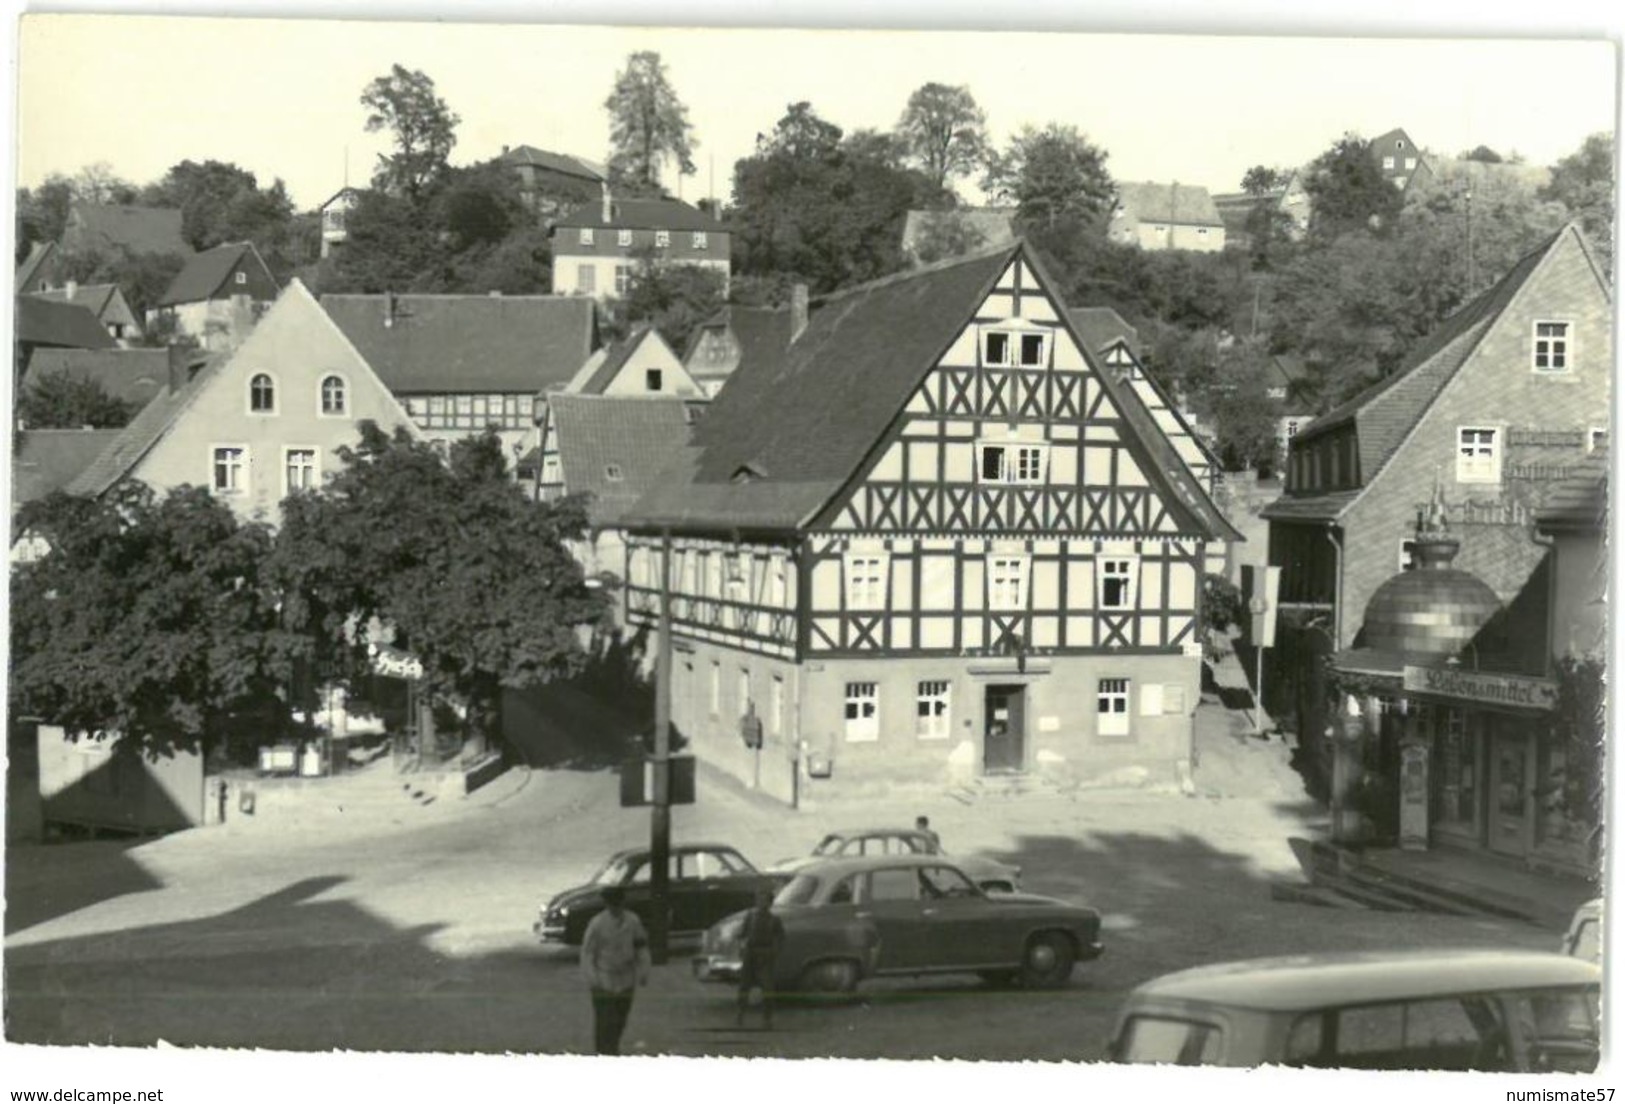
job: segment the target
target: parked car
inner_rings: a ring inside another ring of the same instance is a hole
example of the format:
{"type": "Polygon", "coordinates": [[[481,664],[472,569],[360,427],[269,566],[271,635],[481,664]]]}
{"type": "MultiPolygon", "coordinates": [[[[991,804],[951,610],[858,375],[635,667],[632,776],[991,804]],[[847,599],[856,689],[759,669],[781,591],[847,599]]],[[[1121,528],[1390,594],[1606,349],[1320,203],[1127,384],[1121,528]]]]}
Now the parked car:
{"type": "Polygon", "coordinates": [[[1599,1055],[1600,968],[1586,961],[1549,953],[1497,950],[1322,954],[1258,959],[1206,966],[1171,974],[1144,983],[1129,995],[1118,1017],[1107,1056],[1119,1062],[1253,1067],[1265,1064],[1323,1068],[1521,1071],[1590,1071],[1599,1055]]]}
{"type": "Polygon", "coordinates": [[[1585,903],[1578,908],[1563,939],[1560,950],[1565,954],[1601,965],[1603,950],[1603,898],[1599,897],[1585,903]]]}
{"type": "MultiPolygon", "coordinates": [[[[958,866],[939,856],[910,854],[822,860],[803,867],[773,901],[773,911],[784,923],[786,938],[778,959],[774,983],[780,989],[845,993],[869,977],[959,972],[976,973],[991,981],[1050,988],[1067,982],[1076,963],[1100,956],[1100,917],[1094,910],[1043,897],[1016,893],[987,894],[958,866]]],[[[724,919],[707,931],[692,967],[700,980],[731,981],[739,975],[743,913],[724,919]]]]}
{"type": "MultiPolygon", "coordinates": [[[[762,873],[731,846],[705,843],[674,845],[670,853],[668,902],[671,935],[699,934],[726,915],[753,905],[759,888],[778,889],[787,877],[762,873]]],[[[654,919],[648,848],[623,850],[610,857],[585,885],[556,894],[543,907],[532,929],[541,941],[579,945],[587,925],[603,909],[602,888],[621,885],[626,891],[626,906],[648,925],[654,919]]]]}
{"type": "Polygon", "coordinates": [[[950,857],[932,834],[915,829],[870,828],[838,830],[828,833],[809,855],[781,860],[768,868],[775,872],[795,873],[818,861],[840,857],[919,854],[946,857],[988,892],[1014,892],[1020,888],[1021,867],[982,856],[950,857]]]}

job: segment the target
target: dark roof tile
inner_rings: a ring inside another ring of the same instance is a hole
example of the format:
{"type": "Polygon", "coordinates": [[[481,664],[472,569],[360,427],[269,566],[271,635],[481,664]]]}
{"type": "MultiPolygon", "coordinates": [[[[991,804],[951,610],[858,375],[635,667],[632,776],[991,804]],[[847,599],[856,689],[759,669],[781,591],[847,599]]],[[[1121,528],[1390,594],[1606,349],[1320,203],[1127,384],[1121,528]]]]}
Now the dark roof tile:
{"type": "Polygon", "coordinates": [[[593,496],[588,513],[595,528],[617,525],[623,513],[657,482],[662,472],[682,453],[690,434],[686,402],[666,396],[609,397],[597,394],[557,393],[549,397],[549,410],[557,431],[563,483],[570,494],[586,492],[593,496]]]}
{"type": "Polygon", "coordinates": [[[19,344],[90,349],[112,348],[116,343],[91,310],[77,303],[58,302],[30,295],[16,297],[14,321],[15,339],[19,344]]]}
{"type": "Polygon", "coordinates": [[[604,220],[601,202],[588,202],[557,220],[555,226],[571,228],[595,228],[602,227],[636,229],[726,232],[729,228],[703,211],[677,200],[665,199],[611,199],[611,219],[604,220]]]}
{"type": "Polygon", "coordinates": [[[122,432],[118,429],[36,429],[19,433],[12,459],[12,510],[67,486],[97,458],[122,432]]]}
{"type": "Polygon", "coordinates": [[[182,212],[178,209],[145,207],[129,205],[100,205],[76,203],[71,207],[69,227],[63,238],[79,249],[124,248],[135,254],[189,255],[194,252],[182,237],[182,212]]]}
{"type": "Polygon", "coordinates": [[[30,384],[46,376],[59,374],[94,382],[111,396],[132,404],[137,408],[144,407],[168,384],[170,352],[166,349],[112,349],[90,350],[52,348],[37,350],[29,365],[28,380],[30,384]]]}
{"type": "Polygon", "coordinates": [[[205,301],[214,297],[238,265],[246,261],[262,269],[266,280],[274,284],[274,278],[251,242],[239,242],[223,244],[190,257],[158,302],[160,307],[205,301]]]}

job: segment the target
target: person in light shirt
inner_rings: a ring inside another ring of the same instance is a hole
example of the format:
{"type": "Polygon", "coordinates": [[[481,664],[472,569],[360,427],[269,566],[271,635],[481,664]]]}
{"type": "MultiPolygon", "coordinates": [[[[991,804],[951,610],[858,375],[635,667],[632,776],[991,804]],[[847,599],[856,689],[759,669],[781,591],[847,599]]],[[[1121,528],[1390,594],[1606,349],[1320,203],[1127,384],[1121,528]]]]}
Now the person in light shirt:
{"type": "Polygon", "coordinates": [[[581,950],[581,968],[591,992],[593,1009],[595,1050],[598,1054],[618,1055],[637,987],[648,983],[651,962],[647,932],[639,918],[624,907],[624,891],[619,887],[607,887],[601,892],[606,908],[590,922],[585,932],[581,950]]]}

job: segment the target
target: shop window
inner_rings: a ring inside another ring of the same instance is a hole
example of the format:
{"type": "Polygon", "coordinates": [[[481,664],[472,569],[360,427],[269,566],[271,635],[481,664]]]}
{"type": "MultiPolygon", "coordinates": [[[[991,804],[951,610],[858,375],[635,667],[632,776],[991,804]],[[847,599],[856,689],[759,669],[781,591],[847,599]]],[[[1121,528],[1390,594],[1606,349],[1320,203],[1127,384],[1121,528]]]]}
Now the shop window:
{"type": "Polygon", "coordinates": [[[878,684],[873,682],[856,682],[845,684],[845,739],[850,742],[872,742],[878,740],[878,684]]]}

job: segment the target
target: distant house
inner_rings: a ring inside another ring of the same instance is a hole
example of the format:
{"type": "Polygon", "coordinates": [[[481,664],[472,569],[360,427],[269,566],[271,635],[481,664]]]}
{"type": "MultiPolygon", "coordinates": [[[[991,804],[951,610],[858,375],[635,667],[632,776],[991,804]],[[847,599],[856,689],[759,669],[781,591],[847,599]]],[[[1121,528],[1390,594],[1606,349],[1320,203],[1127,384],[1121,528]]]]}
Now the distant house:
{"type": "Polygon", "coordinates": [[[69,493],[99,496],[125,480],[139,480],[160,491],[183,485],[205,486],[242,517],[276,521],[283,498],[294,491],[320,486],[326,475],[339,470],[338,447],[356,444],[361,420],[372,420],[387,432],[401,426],[418,435],[405,411],[302,283],[295,279],[237,348],[191,363],[176,361],[166,386],[68,488],[69,493]]]}
{"type": "Polygon", "coordinates": [[[10,562],[14,565],[37,560],[49,551],[49,546],[36,532],[18,532],[15,524],[17,512],[22,506],[64,489],[87,468],[120,433],[120,428],[96,429],[21,429],[14,435],[11,473],[11,515],[14,523],[11,534],[10,562]]]}
{"type": "Polygon", "coordinates": [[[206,350],[221,351],[235,347],[278,294],[276,280],[252,243],[241,242],[221,245],[192,256],[148,314],[148,327],[155,325],[161,317],[172,317],[176,332],[195,338],[206,350]]]}
{"type": "Polygon", "coordinates": [[[1371,154],[1376,160],[1384,178],[1401,190],[1405,190],[1419,180],[1431,176],[1432,170],[1420,149],[1402,128],[1397,128],[1372,139],[1370,144],[1371,154]]]}
{"type": "Polygon", "coordinates": [[[962,208],[944,211],[910,210],[905,217],[901,246],[904,258],[915,264],[931,263],[951,256],[1012,243],[1016,236],[1013,208],[962,208]]]}
{"type": "Polygon", "coordinates": [[[116,284],[79,285],[71,280],[51,290],[28,293],[48,300],[73,303],[84,306],[92,311],[117,344],[123,347],[142,335],[142,327],[134,312],[116,284]]]}
{"type": "Polygon", "coordinates": [[[1221,251],[1225,244],[1226,226],[1206,188],[1192,185],[1149,183],[1121,183],[1108,226],[1108,235],[1111,241],[1147,249],[1181,249],[1197,251],[1221,251]]]}
{"type": "Polygon", "coordinates": [[[684,366],[709,397],[713,396],[746,365],[754,362],[777,361],[807,324],[808,304],[805,285],[799,285],[793,290],[790,306],[777,308],[728,305],[694,331],[684,356],[684,366]]]}
{"type": "Polygon", "coordinates": [[[386,295],[328,295],[321,302],[333,321],[405,407],[424,437],[443,446],[458,438],[482,434],[488,427],[496,429],[511,457],[520,458],[539,445],[537,426],[542,393],[568,384],[598,344],[593,302],[586,299],[556,296],[386,295]]]}
{"type": "Polygon", "coordinates": [[[90,309],[77,303],[57,302],[31,295],[16,296],[14,314],[14,390],[27,375],[36,350],[52,348],[85,349],[105,349],[114,347],[114,341],[90,309]]]}
{"type": "Polygon", "coordinates": [[[94,383],[110,396],[129,404],[136,412],[145,407],[170,381],[173,360],[186,360],[191,354],[182,347],[149,349],[109,349],[91,350],[54,348],[37,350],[24,384],[59,375],[94,383]]]}
{"type": "Polygon", "coordinates": [[[195,252],[182,236],[182,212],[178,209],[144,207],[129,205],[98,205],[76,202],[71,204],[61,243],[61,248],[69,254],[125,251],[132,254],[188,256],[195,252]]]}
{"type": "Polygon", "coordinates": [[[29,294],[49,291],[64,286],[65,280],[62,271],[62,254],[55,242],[36,243],[31,245],[29,255],[16,269],[15,286],[17,294],[29,294]]]}
{"type": "Polygon", "coordinates": [[[1280,186],[1258,195],[1246,193],[1227,193],[1213,196],[1214,204],[1226,228],[1226,244],[1244,248],[1251,243],[1251,222],[1254,212],[1262,206],[1273,210],[1286,219],[1285,231],[1290,240],[1300,240],[1307,234],[1311,210],[1311,201],[1305,186],[1306,173],[1302,170],[1293,170],[1280,186]]]}
{"type": "Polygon", "coordinates": [[[504,146],[498,161],[512,168],[518,177],[520,198],[529,208],[545,219],[555,216],[560,212],[598,199],[607,180],[604,167],[572,155],[547,151],[526,144],[515,147],[504,146]]]}
{"type": "Polygon", "coordinates": [[[698,266],[719,273],[726,295],[731,263],[731,231],[706,212],[674,199],[639,199],[613,200],[606,189],[598,202],[584,205],[556,220],[551,235],[553,246],[553,289],[556,294],[593,296],[599,299],[624,296],[641,255],[649,252],[659,264],[698,266]]]}
{"type": "Polygon", "coordinates": [[[325,259],[348,240],[348,217],[358,204],[361,192],[355,188],[346,185],[319,207],[321,226],[321,239],[320,256],[325,259]]]}
{"type": "Polygon", "coordinates": [[[661,394],[691,400],[703,400],[707,396],[657,330],[646,324],[639,324],[626,338],[593,352],[578,373],[563,389],[570,393],[618,396],[661,394]]]}

